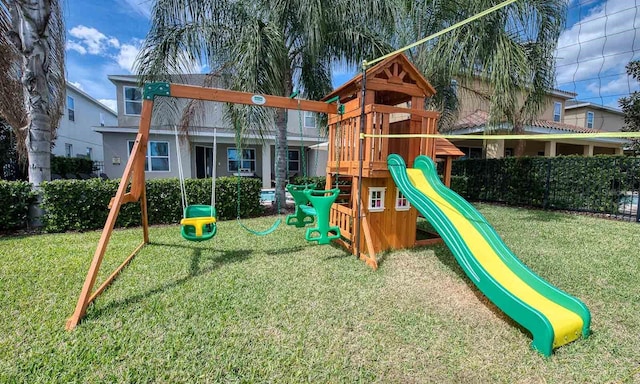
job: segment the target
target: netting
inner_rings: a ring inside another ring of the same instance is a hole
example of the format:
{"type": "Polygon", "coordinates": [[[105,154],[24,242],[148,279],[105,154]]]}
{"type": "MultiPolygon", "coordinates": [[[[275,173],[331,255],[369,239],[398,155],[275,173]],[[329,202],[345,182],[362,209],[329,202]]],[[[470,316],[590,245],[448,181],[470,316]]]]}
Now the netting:
{"type": "Polygon", "coordinates": [[[640,25],[638,0],[568,0],[566,27],[559,39],[556,54],[556,88],[575,93],[575,100],[604,107],[619,109],[618,100],[640,89],[639,82],[627,75],[625,67],[630,61],[640,59],[640,25]]]}

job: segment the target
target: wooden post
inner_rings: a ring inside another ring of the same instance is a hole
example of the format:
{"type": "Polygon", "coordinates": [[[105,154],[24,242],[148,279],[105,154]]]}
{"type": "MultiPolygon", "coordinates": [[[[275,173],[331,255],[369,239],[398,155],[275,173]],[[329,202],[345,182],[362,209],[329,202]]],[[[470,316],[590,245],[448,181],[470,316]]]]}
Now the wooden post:
{"type": "Polygon", "coordinates": [[[452,163],[452,157],[450,156],[446,156],[445,158],[444,179],[444,183],[447,187],[451,188],[451,183],[452,163]]]}
{"type": "Polygon", "coordinates": [[[72,315],[66,322],[66,329],[71,330],[75,328],[81,319],[85,316],[87,307],[115,278],[120,270],[132,259],[141,247],[140,245],[106,280],[93,295],[92,291],[110,238],[121,207],[125,200],[126,191],[131,179],[131,192],[128,196],[135,196],[134,191],[139,191],[143,199],[142,205],[143,235],[143,241],[142,245],[148,243],[148,225],[146,204],[144,168],[147,144],[150,130],[151,114],[153,106],[153,100],[144,100],[142,110],[139,131],[116,194],[112,201],[108,217],[106,221],[97,247],[74,311],[72,315]]]}

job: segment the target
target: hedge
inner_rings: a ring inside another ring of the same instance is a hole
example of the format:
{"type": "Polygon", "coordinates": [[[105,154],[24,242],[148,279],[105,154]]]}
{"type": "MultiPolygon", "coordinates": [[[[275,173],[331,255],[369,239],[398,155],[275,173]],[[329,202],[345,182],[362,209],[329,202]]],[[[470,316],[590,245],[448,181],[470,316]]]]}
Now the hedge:
{"type": "Polygon", "coordinates": [[[94,163],[92,160],[85,158],[76,158],[56,156],[51,156],[51,174],[58,174],[63,176],[69,173],[74,174],[82,173],[86,174],[90,174],[94,172],[93,167],[94,163]]]}
{"type": "Polygon", "coordinates": [[[592,157],[576,156],[563,156],[551,158],[541,157],[490,159],[470,159],[454,161],[452,188],[469,200],[497,202],[513,205],[605,213],[617,213],[619,197],[628,191],[638,191],[640,184],[640,158],[601,155],[592,157]]]}
{"type": "Polygon", "coordinates": [[[28,182],[22,181],[6,181],[0,180],[0,200],[3,204],[0,204],[0,230],[13,230],[27,227],[28,221],[28,214],[29,206],[36,201],[36,193],[32,190],[32,186],[28,182]]]}
{"type": "MultiPolygon", "coordinates": [[[[68,230],[77,230],[82,231],[102,228],[108,215],[108,203],[117,191],[119,180],[103,180],[98,178],[86,180],[59,180],[43,183],[44,230],[50,232],[60,232],[68,230]]],[[[175,179],[155,179],[146,181],[147,207],[149,224],[171,224],[178,223],[182,216],[182,206],[179,180],[175,179]]],[[[219,220],[237,218],[238,182],[236,177],[221,177],[216,179],[216,208],[219,220]]],[[[264,213],[260,201],[261,180],[249,178],[240,178],[240,217],[253,217],[264,213]]],[[[185,185],[189,204],[211,204],[211,179],[187,179],[185,185]]],[[[122,206],[115,227],[141,226],[140,203],[130,203],[122,206]]]]}

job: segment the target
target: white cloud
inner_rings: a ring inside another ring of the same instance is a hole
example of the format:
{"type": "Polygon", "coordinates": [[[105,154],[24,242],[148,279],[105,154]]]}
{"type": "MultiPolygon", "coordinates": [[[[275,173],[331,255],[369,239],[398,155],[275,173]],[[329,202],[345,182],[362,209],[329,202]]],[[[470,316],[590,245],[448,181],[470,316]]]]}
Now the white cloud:
{"type": "Polygon", "coordinates": [[[96,29],[91,27],[87,27],[83,25],[79,25],[69,30],[69,34],[79,40],[81,42],[74,42],[74,43],[83,45],[89,53],[95,55],[100,54],[104,51],[105,47],[104,41],[108,39],[106,35],[96,29]]]}
{"type": "MultiPolygon", "coordinates": [[[[640,30],[634,29],[640,26],[640,21],[636,21],[636,9],[633,4],[625,0],[607,0],[594,7],[578,22],[562,33],[559,39],[556,55],[557,72],[556,77],[557,86],[561,88],[570,88],[580,81],[591,83],[587,89],[601,94],[614,92],[621,89],[623,80],[608,81],[601,79],[605,76],[621,75],[625,72],[624,65],[634,58],[634,54],[640,47],[640,30]]],[[[572,8],[571,11],[578,11],[578,8],[572,8]]],[[[580,3],[584,10],[586,4],[580,3]]]]}
{"type": "Polygon", "coordinates": [[[120,50],[115,59],[120,67],[121,68],[131,72],[137,55],[139,51],[139,47],[129,44],[123,44],[120,46],[120,50]]]}
{"type": "Polygon", "coordinates": [[[84,90],[81,84],[82,83],[77,82],[73,82],[69,81],[69,85],[70,84],[81,90],[84,90]]]}
{"type": "Polygon", "coordinates": [[[108,41],[109,45],[110,45],[115,48],[119,48],[120,46],[120,41],[119,43],[118,39],[111,37],[108,41]]]}
{"type": "Polygon", "coordinates": [[[76,42],[68,40],[66,44],[66,50],[72,50],[77,52],[82,55],[86,54],[88,52],[87,51],[84,46],[76,42]]]}
{"type": "Polygon", "coordinates": [[[117,112],[117,103],[116,99],[98,99],[98,101],[108,107],[115,112],[117,112]]]}
{"type": "Polygon", "coordinates": [[[627,94],[638,90],[638,82],[625,74],[612,78],[602,79],[590,82],[587,86],[587,89],[595,94],[610,95],[618,95],[627,94]]]}

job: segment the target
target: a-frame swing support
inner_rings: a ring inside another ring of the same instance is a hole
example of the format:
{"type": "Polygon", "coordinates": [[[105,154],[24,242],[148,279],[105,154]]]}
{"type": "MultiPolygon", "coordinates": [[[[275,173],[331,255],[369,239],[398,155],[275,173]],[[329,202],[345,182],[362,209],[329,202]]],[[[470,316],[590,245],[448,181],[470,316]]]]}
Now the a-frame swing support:
{"type": "Polygon", "coordinates": [[[255,94],[215,88],[209,88],[179,84],[161,83],[149,83],[144,86],[142,108],[138,133],[115,196],[110,200],[110,210],[74,311],[66,323],[66,330],[73,330],[85,315],[88,305],[106,289],[119,273],[149,241],[149,230],[145,182],[145,159],[151,124],[151,120],[155,96],[159,96],[262,106],[266,107],[290,109],[299,109],[303,111],[332,114],[337,115],[337,105],[324,102],[305,100],[295,100],[288,97],[255,94]],[[116,222],[122,204],[140,201],[143,236],[142,242],[110,275],[97,289],[93,291],[98,273],[116,222]]]}

